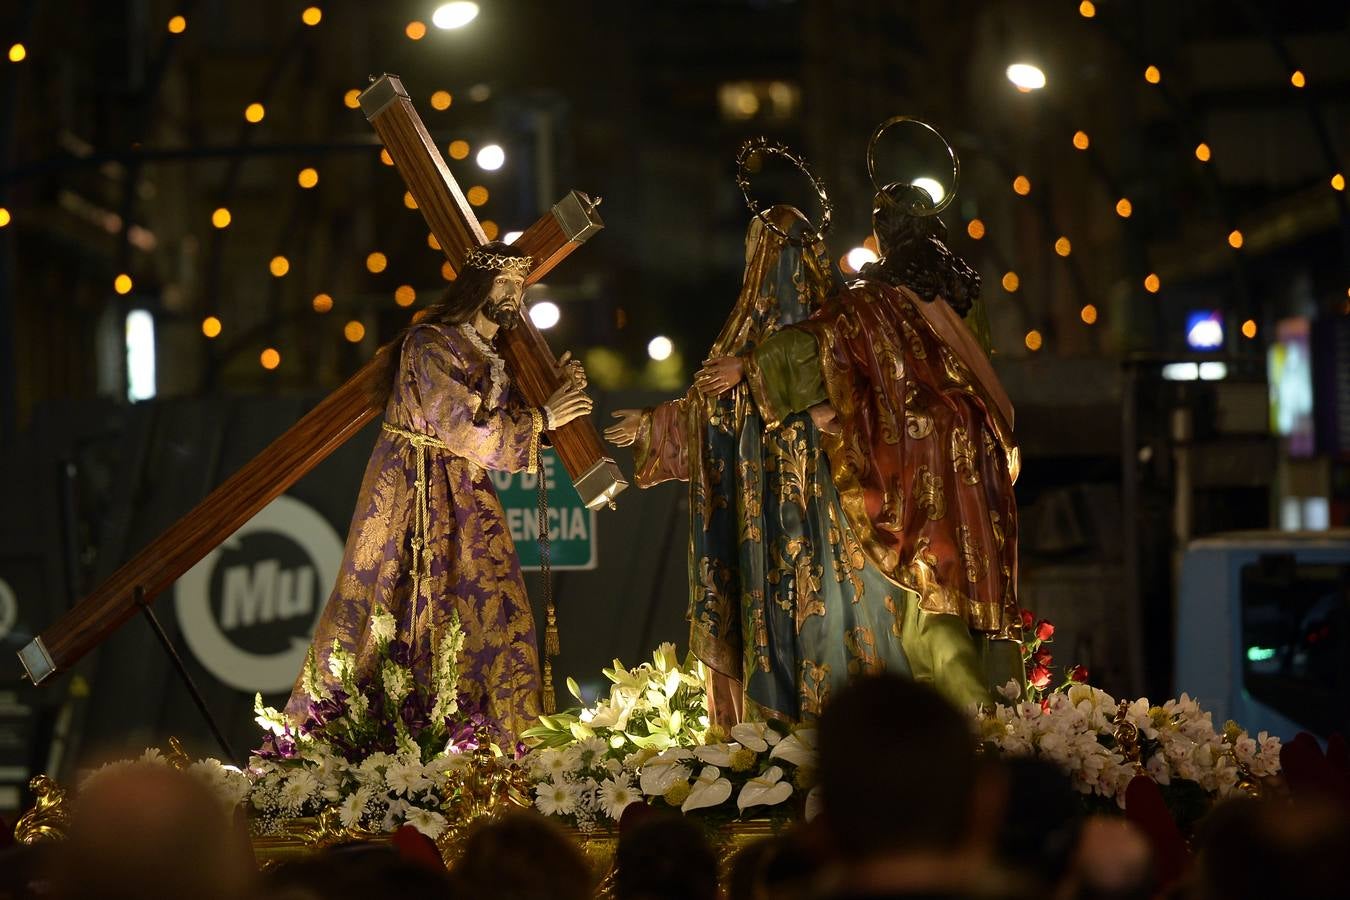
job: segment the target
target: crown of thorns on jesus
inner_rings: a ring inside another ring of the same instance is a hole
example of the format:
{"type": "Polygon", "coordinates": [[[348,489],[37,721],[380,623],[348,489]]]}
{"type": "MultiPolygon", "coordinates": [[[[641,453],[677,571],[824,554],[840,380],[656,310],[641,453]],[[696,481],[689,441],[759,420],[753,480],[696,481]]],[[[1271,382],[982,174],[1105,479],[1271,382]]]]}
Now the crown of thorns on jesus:
{"type": "Polygon", "coordinates": [[[533,261],[531,256],[508,256],[475,249],[468,253],[465,258],[465,266],[469,268],[492,271],[502,270],[508,272],[514,272],[524,275],[530,271],[533,261]]]}

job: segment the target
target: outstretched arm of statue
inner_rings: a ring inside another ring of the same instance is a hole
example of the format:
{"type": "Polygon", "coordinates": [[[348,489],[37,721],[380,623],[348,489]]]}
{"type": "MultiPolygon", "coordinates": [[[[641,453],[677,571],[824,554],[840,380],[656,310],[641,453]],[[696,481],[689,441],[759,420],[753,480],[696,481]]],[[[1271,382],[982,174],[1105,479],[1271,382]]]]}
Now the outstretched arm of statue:
{"type": "Polygon", "coordinates": [[[670,480],[688,480],[688,472],[686,412],[687,406],[686,398],[680,398],[647,409],[619,409],[612,414],[619,421],[605,430],[605,438],[616,446],[633,446],[635,461],[635,481],[638,487],[644,488],[670,480]]]}

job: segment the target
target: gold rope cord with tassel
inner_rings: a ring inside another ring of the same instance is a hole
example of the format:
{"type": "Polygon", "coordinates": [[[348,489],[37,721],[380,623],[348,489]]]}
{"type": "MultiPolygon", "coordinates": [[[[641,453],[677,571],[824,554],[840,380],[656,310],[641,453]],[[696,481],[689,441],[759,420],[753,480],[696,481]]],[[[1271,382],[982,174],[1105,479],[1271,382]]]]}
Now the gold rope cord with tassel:
{"type": "Polygon", "coordinates": [[[449,446],[439,439],[427,434],[407,430],[386,421],[382,423],[383,430],[402,437],[410,443],[414,450],[415,484],[414,531],[411,539],[413,592],[412,601],[409,605],[408,640],[410,646],[416,646],[418,625],[418,606],[422,598],[423,585],[430,575],[430,554],[428,550],[429,502],[429,488],[426,451],[428,447],[447,450],[449,446]]]}
{"type": "Polygon", "coordinates": [[[556,701],[553,676],[553,659],[560,654],[560,642],[557,624],[556,609],[552,592],[549,525],[547,516],[548,506],[546,474],[542,464],[542,451],[537,438],[532,446],[533,454],[532,464],[537,477],[537,540],[540,556],[540,574],[545,603],[546,621],[544,649],[542,697],[543,711],[548,716],[556,712],[556,701]]]}

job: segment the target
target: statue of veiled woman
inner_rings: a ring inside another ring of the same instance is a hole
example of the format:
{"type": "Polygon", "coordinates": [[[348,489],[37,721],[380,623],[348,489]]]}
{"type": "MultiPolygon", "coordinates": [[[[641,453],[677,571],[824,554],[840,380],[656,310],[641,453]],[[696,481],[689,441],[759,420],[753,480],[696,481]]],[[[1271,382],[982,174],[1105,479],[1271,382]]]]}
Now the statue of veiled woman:
{"type": "MultiPolygon", "coordinates": [[[[842,510],[813,416],[827,413],[827,406],[766,420],[744,381],[716,396],[692,386],[683,397],[646,410],[620,410],[606,436],[619,445],[634,445],[636,484],[644,488],[672,479],[688,481],[690,504],[690,648],[714,673],[709,693],[710,713],[720,725],[772,717],[793,721],[810,720],[849,678],[883,670],[909,674],[902,630],[905,592],[872,566],[842,510]]],[[[826,248],[804,216],[794,208],[778,205],[764,214],[788,239],[754,216],[747,231],[744,281],[732,311],[709,354],[712,358],[745,355],[786,327],[807,320],[835,289],[826,248]]]]}

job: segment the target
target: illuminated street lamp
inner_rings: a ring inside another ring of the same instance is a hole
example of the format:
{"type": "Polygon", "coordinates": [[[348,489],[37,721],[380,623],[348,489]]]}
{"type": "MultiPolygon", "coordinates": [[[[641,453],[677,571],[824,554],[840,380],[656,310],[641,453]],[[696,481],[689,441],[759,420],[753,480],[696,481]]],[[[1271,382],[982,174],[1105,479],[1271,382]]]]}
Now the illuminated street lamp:
{"type": "Polygon", "coordinates": [[[911,182],[914,186],[922,189],[927,192],[935,203],[941,203],[945,196],[945,189],[940,182],[930,177],[924,176],[915,179],[911,182]]]}
{"type": "Polygon", "coordinates": [[[656,336],[648,344],[648,353],[651,359],[659,362],[668,359],[671,355],[674,349],[672,341],[668,338],[663,336],[656,336]]]}
{"type": "Polygon", "coordinates": [[[447,30],[462,28],[475,19],[479,12],[479,7],[477,3],[463,0],[443,4],[437,7],[432,17],[433,24],[440,29],[447,30]]]}
{"type": "Polygon", "coordinates": [[[556,304],[550,301],[544,300],[531,305],[529,309],[530,319],[539,330],[547,330],[557,325],[560,320],[560,309],[556,304]]]}
{"type": "Polygon", "coordinates": [[[480,168],[489,171],[496,171],[503,166],[505,158],[504,150],[501,146],[494,144],[487,144],[480,149],[476,157],[476,161],[480,168]]]}
{"type": "Polygon", "coordinates": [[[1022,92],[1028,92],[1044,88],[1047,82],[1044,72],[1037,66],[1026,63],[1016,63],[1009,66],[1006,71],[1007,78],[1022,92]]]}

